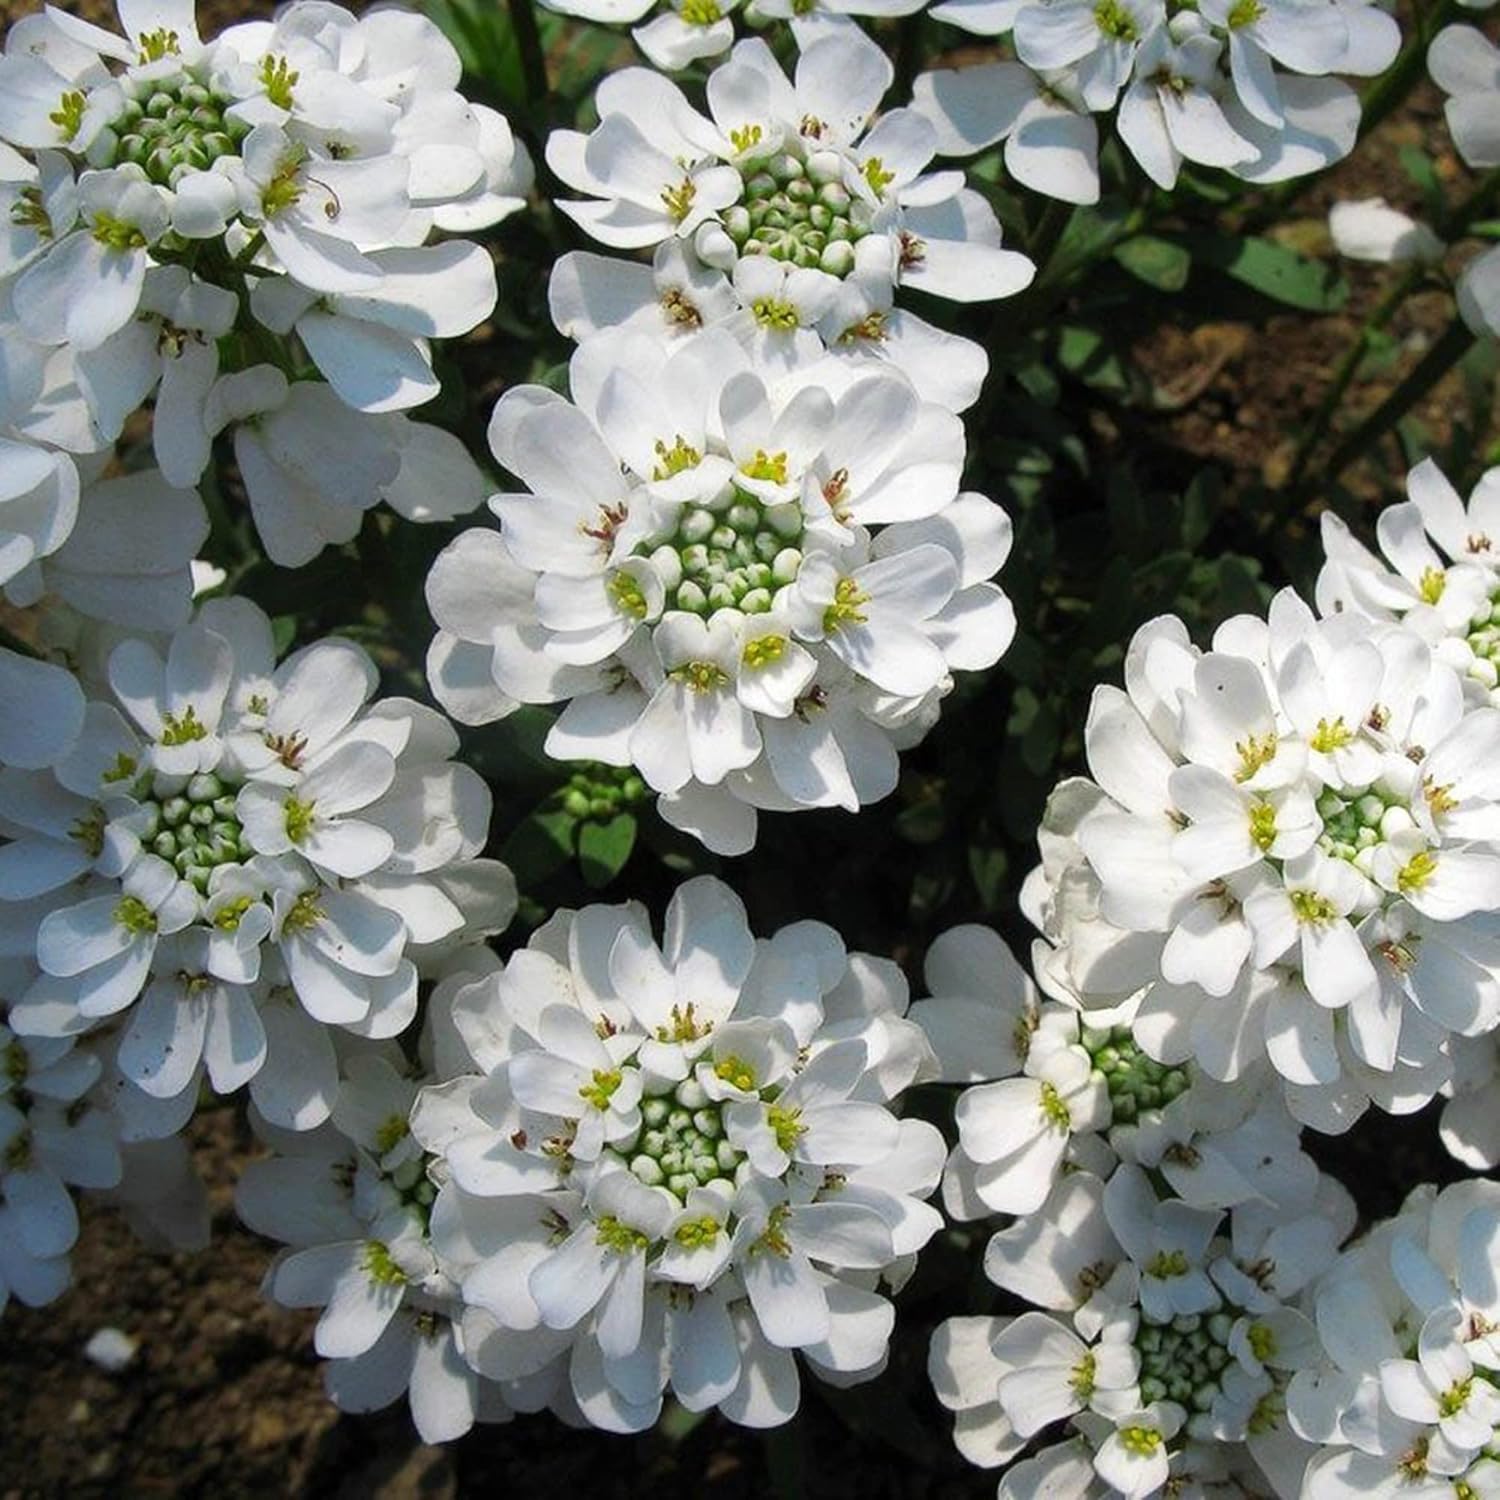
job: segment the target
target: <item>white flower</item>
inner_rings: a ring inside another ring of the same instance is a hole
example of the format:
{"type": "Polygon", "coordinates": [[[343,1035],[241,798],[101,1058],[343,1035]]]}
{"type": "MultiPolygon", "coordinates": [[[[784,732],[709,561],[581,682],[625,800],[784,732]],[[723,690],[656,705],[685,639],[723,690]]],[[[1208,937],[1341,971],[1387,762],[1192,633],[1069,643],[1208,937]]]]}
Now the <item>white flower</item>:
{"type": "Polygon", "coordinates": [[[1227,33],[1231,75],[1238,97],[1250,115],[1267,126],[1279,127],[1286,123],[1273,62],[1279,62],[1296,73],[1318,75],[1338,70],[1350,43],[1343,7],[1327,5],[1319,0],[1257,0],[1253,6],[1237,6],[1222,0],[1207,0],[1203,13],[1210,22],[1227,33]]]}
{"type": "Polygon", "coordinates": [[[1389,17],[1372,5],[1326,0],[1305,4],[1215,4],[1199,13],[1166,14],[1162,6],[1128,1],[1095,8],[1072,0],[950,0],[933,14],[986,36],[1012,29],[1019,61],[927,74],[917,80],[914,103],[938,126],[941,152],[964,157],[1004,139],[1007,170],[1034,190],[1070,203],[1095,203],[1099,194],[1098,129],[1091,116],[1119,106],[1120,135],[1152,180],[1170,188],[1184,159],[1219,167],[1256,183],[1279,182],[1323,168],[1352,151],[1359,121],[1359,99],[1347,85],[1322,75],[1339,71],[1368,76],[1384,71],[1398,50],[1399,36],[1389,17]],[[1272,59],[1295,71],[1278,75],[1272,59]]]}
{"type": "Polygon", "coordinates": [[[1460,279],[1456,294],[1460,312],[1466,323],[1476,335],[1500,336],[1500,255],[1493,249],[1477,256],[1466,265],[1460,279]]]}
{"type": "Polygon", "coordinates": [[[366,292],[324,296],[287,278],[261,277],[253,291],[250,304],[257,320],[277,334],[295,333],[341,401],[364,413],[403,410],[432,399],[438,392],[428,340],[456,336],[476,326],[492,312],[496,293],[492,261],[481,247],[460,241],[437,246],[376,251],[369,257],[381,274],[379,284],[366,292]]]}
{"type": "MultiPolygon", "coordinates": [[[[570,1392],[590,1422],[614,1430],[639,1430],[654,1422],[666,1387],[693,1411],[717,1406],[733,1419],[766,1426],[789,1419],[797,1404],[793,1348],[843,1384],[877,1372],[892,1322],[879,1279],[898,1280],[940,1221],[921,1201],[935,1189],[944,1152],[936,1131],[917,1121],[898,1123],[884,1100],[930,1062],[917,1030],[900,1015],[905,996],[863,985],[834,933],[803,923],[757,944],[733,893],[707,876],[685,884],[673,898],[660,950],[637,909],[596,907],[556,916],[500,973],[458,990],[452,1020],[481,1072],[424,1093],[413,1118],[419,1138],[442,1157],[471,1261],[462,1278],[465,1328],[482,1311],[487,1338],[468,1355],[482,1372],[566,1358],[570,1392]]],[[[441,1255],[457,1253],[445,1221],[436,1239],[441,1255]]]]}
{"type": "Polygon", "coordinates": [[[1205,1269],[1207,1248],[1220,1219],[1218,1211],[1195,1208],[1176,1199],[1159,1201],[1142,1168],[1126,1162],[1118,1168],[1105,1188],[1104,1207],[1111,1229],[1140,1271],[1140,1296],[1143,1313],[1154,1323],[1167,1323],[1177,1316],[1202,1314],[1217,1307],[1220,1299],[1205,1269]]]}
{"type": "Polygon", "coordinates": [[[63,235],[47,253],[35,259],[18,280],[15,295],[17,315],[27,335],[44,344],[68,343],[78,350],[94,349],[129,322],[138,307],[150,259],[149,250],[170,225],[165,194],[136,169],[84,172],[78,182],[80,226],[63,235]]]}
{"type": "Polygon", "coordinates": [[[487,722],[525,701],[567,703],[546,742],[551,755],[637,765],[672,820],[726,851],[752,845],[757,807],[857,805],[890,789],[889,736],[929,722],[955,671],[989,666],[1010,642],[1015,622],[1007,601],[987,579],[1004,560],[1011,536],[1002,512],[978,495],[957,495],[963,429],[952,413],[922,399],[895,370],[824,362],[785,384],[768,375],[720,328],[671,346],[624,329],[585,340],[571,360],[576,405],[532,386],[506,392],[490,425],[494,452],[530,491],[493,497],[501,537],[465,532],[435,562],[426,592],[440,631],[429,655],[429,679],[443,704],[468,722],[487,722]]]}
{"type": "Polygon", "coordinates": [[[695,258],[732,274],[760,357],[805,361],[815,350],[812,333],[843,279],[853,274],[889,287],[910,283],[944,296],[979,301],[1013,294],[1029,283],[1034,269],[1025,257],[1001,248],[998,222],[983,197],[963,189],[961,175],[925,172],[938,141],[930,122],[915,110],[895,110],[864,131],[894,73],[886,56],[856,28],[844,24],[820,33],[803,51],[790,82],[759,38],[741,42],[708,82],[709,119],[695,113],[682,94],[659,76],[633,69],[612,76],[597,93],[601,123],[588,137],[561,130],[548,139],[548,161],[561,179],[593,198],[560,204],[583,228],[605,243],[621,248],[652,245],[672,237],[691,242],[695,258]]]}
{"type": "Polygon", "coordinates": [[[731,18],[735,0],[728,0],[721,6],[717,0],[673,0],[672,4],[652,21],[633,30],[632,37],[651,63],[664,71],[680,71],[694,62],[726,52],[734,41],[734,27],[731,18]]]}
{"type": "Polygon", "coordinates": [[[1460,1308],[1435,1308],[1422,1323],[1417,1359],[1393,1359],[1382,1362],[1379,1373],[1382,1396],[1395,1414],[1412,1422],[1436,1426],[1444,1439],[1456,1449],[1472,1453],[1487,1446],[1500,1419],[1500,1391],[1483,1377],[1476,1379],[1474,1364],[1463,1345],[1467,1320],[1460,1308]]]}
{"type": "MultiPolygon", "coordinates": [[[[1098,170],[1098,129],[1079,94],[1072,71],[1037,73],[1019,62],[1000,62],[956,70],[927,70],[915,79],[913,103],[938,129],[940,155],[965,156],[1003,139],[1006,170],[1026,187],[1064,201],[1088,205],[1098,201],[1100,190],[1098,170]]],[[[1019,9],[1013,0],[996,5],[990,0],[949,0],[931,11],[967,28],[985,12],[987,33],[992,11],[1019,9]]],[[[996,29],[1009,29],[1009,16],[996,29]]]]}
{"type": "Polygon", "coordinates": [[[1109,1414],[1134,1405],[1139,1398],[1137,1383],[1139,1360],[1130,1342],[1132,1328],[1123,1320],[1107,1326],[1103,1338],[1091,1348],[1054,1318],[1042,1313],[1027,1313],[1016,1319],[993,1342],[994,1353],[1009,1369],[999,1381],[999,1401],[1020,1436],[1029,1438],[1054,1422],[1088,1408],[1109,1414]]]}
{"type": "Polygon", "coordinates": [[[1497,1205],[1494,1183],[1478,1178],[1437,1191],[1415,1187],[1397,1216],[1377,1225],[1342,1254],[1314,1288],[1322,1358],[1295,1374],[1287,1390],[1287,1414],[1296,1433],[1321,1446],[1308,1468],[1307,1494],[1342,1498],[1352,1494],[1447,1493],[1459,1488],[1486,1495],[1494,1484],[1493,1461],[1487,1456],[1500,1410],[1493,1374],[1494,1246],[1497,1205]]]}
{"type": "Polygon", "coordinates": [[[1182,1423],[1181,1410],[1171,1403],[1157,1403],[1142,1410],[1119,1415],[1115,1420],[1115,1429],[1094,1457],[1095,1470],[1111,1487],[1129,1500],[1138,1500],[1157,1491],[1166,1483],[1169,1473],[1167,1441],[1176,1435],[1182,1423]]]}
{"type": "Polygon", "coordinates": [[[1164,8],[1154,0],[1117,0],[1097,9],[1078,0],[1047,0],[1043,4],[1024,5],[1015,19],[1015,44],[1022,63],[1044,72],[1077,67],[1079,91],[1089,110],[1104,110],[1112,107],[1131,76],[1138,46],[1164,21],[1164,8]]]}
{"type": "MultiPolygon", "coordinates": [[[[394,414],[437,395],[430,341],[467,332],[494,308],[491,258],[472,244],[423,245],[431,231],[485,227],[521,206],[531,166],[500,117],[461,99],[459,56],[430,21],[293,4],[265,25],[238,25],[213,41],[200,40],[189,4],[125,9],[126,39],[62,12],[13,28],[0,135],[37,154],[6,172],[0,274],[7,279],[7,341],[19,349],[0,419],[4,439],[23,436],[81,452],[116,440],[129,417],[154,394],[153,447],[167,483],[180,488],[198,481],[218,432],[235,423],[236,459],[272,556],[292,566],[357,530],[361,512],[383,497],[413,519],[457,513],[458,506],[423,503],[410,454],[425,454],[439,480],[460,479],[464,508],[478,501],[479,482],[432,433],[391,419],[377,424],[340,422],[339,402],[369,414],[394,414]],[[331,384],[285,380],[307,354],[331,384]],[[303,421],[326,431],[312,462],[303,421]],[[244,432],[260,416],[269,434],[244,432]]],[[[42,500],[19,530],[44,557],[66,534],[43,536],[42,500]]],[[[0,578],[30,563],[13,544],[0,578]]],[[[37,487],[36,475],[6,503],[37,487]]]]}
{"type": "Polygon", "coordinates": [[[426,1175],[427,1161],[409,1134],[407,1116],[416,1087],[381,1058],[366,1054],[350,1061],[340,1093],[336,1123],[279,1145],[283,1153],[255,1162],[240,1176],[235,1207],[250,1226],[292,1247],[276,1261],[266,1279],[266,1293],[284,1306],[323,1308],[313,1334],[316,1351],[331,1361],[324,1374],[329,1395],[344,1411],[373,1411],[407,1395],[417,1431],[426,1443],[461,1437],[480,1416],[482,1383],[487,1411],[493,1418],[508,1412],[497,1387],[483,1382],[465,1362],[453,1277],[436,1256],[430,1229],[437,1189],[426,1175]]]}
{"type": "Polygon", "coordinates": [[[417,977],[412,955],[457,935],[474,920],[448,882],[474,876],[495,907],[479,921],[506,917],[505,892],[476,858],[488,825],[488,796],[477,775],[447,762],[457,741],[431,712],[401,700],[366,707],[375,672],[363,653],[348,643],[320,642],[275,668],[267,618],[241,600],[208,603],[161,656],[142,640],[122,640],[110,657],[111,694],[135,726],[107,701],[94,701],[68,726],[49,750],[50,775],[8,768],[0,774],[0,804],[15,853],[0,866],[0,897],[8,904],[45,898],[34,942],[42,974],[16,999],[12,1024],[29,1035],[68,1036],[143,999],[125,1025],[116,1064],[154,1098],[191,1100],[200,1060],[221,1092],[261,1077],[256,1099],[277,1122],[311,1126],[327,1116],[328,1044],[281,1006],[293,990],[309,1017],[375,1037],[395,1035],[415,1016],[417,977]]]}
{"type": "Polygon", "coordinates": [[[78,514],[80,484],[77,469],[68,455],[33,443],[0,438],[0,585],[6,585],[39,558],[55,554],[72,531],[78,514]]]}
{"type": "Polygon", "coordinates": [[[1337,202],[1329,211],[1329,229],[1339,253],[1349,258],[1387,263],[1440,260],[1445,248],[1429,227],[1392,208],[1381,197],[1363,200],[1337,202]]]}
{"type": "Polygon", "coordinates": [[[1161,187],[1174,187],[1183,159],[1228,169],[1255,159],[1255,148],[1233,129],[1216,99],[1220,42],[1200,32],[1176,40],[1165,24],[1159,24],[1141,41],[1135,74],[1120,103],[1119,122],[1120,135],[1148,175],[1161,187]]]}
{"type": "Polygon", "coordinates": [[[1461,157],[1471,168],[1484,169],[1500,165],[1500,134],[1496,128],[1495,99],[1500,90],[1500,49],[1475,27],[1451,24],[1438,34],[1428,51],[1428,69],[1433,79],[1449,97],[1444,107],[1448,126],[1461,157]]]}
{"type": "Polygon", "coordinates": [[[70,1187],[100,1189],[115,1186],[121,1177],[120,1152],[108,1117],[85,1099],[102,1070],[98,1056],[70,1040],[17,1037],[0,1021],[0,1193],[4,1200],[11,1246],[0,1263],[0,1286],[33,1306],[53,1299],[66,1287],[69,1277],[66,1258],[77,1238],[79,1225],[70,1187]]]}
{"type": "Polygon", "coordinates": [[[956,1113],[962,1150],[977,1165],[976,1192],[995,1211],[1018,1213],[1033,1212],[1047,1197],[1074,1134],[1099,1129],[1108,1121],[1107,1093],[1086,1052],[1063,1035],[1050,1045],[1038,1045],[1039,1038],[1034,1039],[1026,1060],[1026,1076],[970,1088],[960,1098],[956,1113]]]}

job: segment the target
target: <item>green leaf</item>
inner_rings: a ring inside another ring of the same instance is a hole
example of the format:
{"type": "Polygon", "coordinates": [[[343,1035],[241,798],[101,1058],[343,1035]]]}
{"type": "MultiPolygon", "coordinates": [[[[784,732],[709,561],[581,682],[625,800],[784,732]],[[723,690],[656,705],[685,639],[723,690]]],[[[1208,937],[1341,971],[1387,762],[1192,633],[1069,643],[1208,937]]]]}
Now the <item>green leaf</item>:
{"type": "Polygon", "coordinates": [[[1193,552],[1205,541],[1212,529],[1216,515],[1223,505],[1224,485],[1221,473],[1215,469],[1199,470],[1188,486],[1183,497],[1181,537],[1182,545],[1193,552]]]}
{"type": "Polygon", "coordinates": [[[1003,848],[971,846],[968,851],[968,860],[971,877],[985,912],[993,912],[1000,906],[1009,865],[1007,853],[1003,848]]]}
{"type": "Polygon", "coordinates": [[[1106,203],[1097,207],[1079,208],[1072,215],[1055,253],[1069,264],[1084,264],[1097,258],[1116,238],[1126,217],[1126,210],[1122,207],[1106,203]]]}
{"type": "Polygon", "coordinates": [[[501,858],[511,867],[523,891],[532,888],[563,867],[572,859],[577,821],[564,811],[534,812],[517,826],[501,848],[501,858]]]}
{"type": "Polygon", "coordinates": [[[1432,158],[1418,145],[1408,144],[1399,148],[1398,159],[1401,167],[1408,177],[1421,191],[1427,211],[1436,216],[1441,216],[1445,202],[1445,193],[1432,158]]]}
{"type": "Polygon", "coordinates": [[[1264,239],[1204,233],[1184,237],[1183,242],[1195,262],[1215,268],[1262,295],[1283,304],[1312,312],[1332,312],[1342,307],[1349,298],[1349,286],[1342,276],[1333,268],[1264,239]]]}
{"type": "Polygon", "coordinates": [[[1076,326],[1062,328],[1058,344],[1058,360],[1062,367],[1089,386],[1119,393],[1128,389],[1129,381],[1122,363],[1104,335],[1095,330],[1076,326]]]}
{"type": "Polygon", "coordinates": [[[578,857],[583,878],[592,889],[605,887],[625,865],[635,844],[637,824],[634,814],[622,811],[606,822],[585,821],[578,829],[578,857]]]}
{"type": "Polygon", "coordinates": [[[1156,236],[1140,235],[1123,242],[1113,251],[1114,259],[1137,279],[1161,291],[1176,292],[1186,285],[1191,268],[1191,255],[1179,244],[1156,236]]]}

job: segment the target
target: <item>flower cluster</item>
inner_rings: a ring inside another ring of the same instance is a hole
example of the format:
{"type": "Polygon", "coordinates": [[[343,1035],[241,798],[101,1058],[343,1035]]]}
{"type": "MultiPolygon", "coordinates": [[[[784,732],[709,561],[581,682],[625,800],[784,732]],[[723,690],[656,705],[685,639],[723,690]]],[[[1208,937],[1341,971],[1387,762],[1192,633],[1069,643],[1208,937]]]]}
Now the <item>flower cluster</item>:
{"type": "Polygon", "coordinates": [[[1251,1079],[1221,1085],[1194,1066],[1166,1068],[1143,1053],[1131,1037],[1132,1004],[1083,1027],[1075,1010],[1039,996],[995,933],[960,927],[937,939],[926,960],[930,997],[912,1007],[951,1082],[974,1082],[957,1102],[959,1140],[944,1177],[948,1210],[960,1219],[1001,1212],[1017,1216],[985,1249],[984,1272],[998,1288],[1040,1309],[1017,1317],[955,1317],[933,1339],[929,1368],[940,1401],[956,1414],[955,1440],[966,1457],[982,1466],[1010,1465],[1000,1485],[1004,1498],[1053,1494],[1144,1496],[1224,1483],[1240,1494],[1294,1496],[1306,1454],[1286,1418],[1286,1387],[1321,1358],[1318,1330],[1299,1302],[1353,1226],[1353,1201],[1299,1149],[1299,1130],[1278,1096],[1251,1079]],[[1024,1456],[1033,1440],[1057,1440],[1024,1456]]]}
{"type": "Polygon", "coordinates": [[[1419,1186],[1397,1213],[1345,1251],[1317,1285],[1312,1302],[1321,1346],[1317,1363],[1299,1371],[1284,1394],[1287,1422],[1305,1443],[1319,1445],[1305,1475],[1304,1492],[1311,1500],[1350,1500],[1354,1497],[1403,1495],[1488,1497],[1500,1490],[1500,1290],[1500,1187],[1481,1178],[1436,1190],[1419,1186]]]}
{"type": "Polygon", "coordinates": [[[401,414],[438,393],[429,341],[468,332],[492,311],[496,291],[489,253],[463,240],[424,246],[431,232],[486,228],[521,206],[531,167],[501,116],[458,95],[459,57],[433,24],[418,16],[388,9],[359,18],[333,5],[290,4],[273,23],[237,25],[210,42],[200,38],[190,0],[146,7],[121,5],[125,37],[52,9],[10,27],[0,71],[0,195],[0,326],[17,379],[7,379],[0,435],[28,452],[8,455],[0,511],[27,543],[0,556],[0,583],[59,550],[77,520],[79,476],[69,454],[94,454],[115,442],[131,414],[154,396],[152,443],[164,488],[184,493],[199,481],[219,433],[229,433],[257,527],[272,560],[294,566],[357,531],[363,511],[383,498],[407,515],[425,517],[428,487],[416,471],[442,463],[454,474],[447,516],[478,503],[483,485],[459,443],[401,414]]]}
{"type": "Polygon", "coordinates": [[[659,948],[636,905],[558,912],[503,968],[452,976],[434,997],[429,1048],[438,1079],[419,1089],[373,1057],[340,1095],[330,1130],[287,1141],[284,1155],[248,1173],[239,1200],[248,1221],[299,1248],[271,1271],[270,1293],[290,1305],[327,1305],[316,1334],[334,1398],[358,1410],[393,1399],[408,1383],[419,1428],[429,1440],[455,1435],[483,1412],[550,1404],[612,1431],[638,1431],[655,1423],[667,1388],[691,1411],[714,1408],[752,1427],[786,1422],[798,1408],[797,1350],[824,1378],[846,1385],[879,1373],[895,1313],[879,1286],[899,1287],[942,1219],[924,1200],[936,1189],[946,1148],[934,1126],[895,1117],[888,1104],[933,1066],[894,966],[847,952],[831,929],[803,922],[757,942],[729,888],[705,876],[678,889],[659,948]],[[333,1158],[348,1162],[337,1223],[326,1212],[326,1187],[333,1158]]]}
{"type": "Polygon", "coordinates": [[[1330,561],[1317,587],[1324,619],[1288,590],[1275,598],[1267,620],[1242,616],[1220,627],[1207,653],[1192,647],[1180,622],[1163,618],[1141,629],[1126,656],[1125,689],[1096,689],[1085,735],[1091,779],[1066,782],[1051,797],[1042,835],[1043,865],[1029,883],[1029,912],[1045,935],[1037,972],[1048,991],[1092,1009],[1138,998],[1133,1036],[1151,1057],[1170,1066],[1192,1059],[1214,1078],[1233,1081],[1268,1059],[1297,1118],[1324,1130],[1345,1130],[1371,1102],[1400,1113],[1425,1104],[1450,1077],[1453,1040],[1490,1034],[1500,1019],[1500,960],[1492,919],[1500,906],[1499,789],[1500,717],[1488,703],[1491,572],[1487,564],[1463,561],[1446,568],[1424,536],[1425,517],[1459,556],[1483,538],[1432,464],[1412,473],[1412,501],[1384,512],[1378,529],[1402,571],[1390,573],[1326,516],[1330,561]]]}
{"type": "Polygon", "coordinates": [[[122,1140],[157,1140],[175,1133],[192,1114],[203,1079],[222,1094],[247,1084],[261,1116],[283,1129],[311,1129],[327,1119],[339,1091],[335,1028],[364,1039],[391,1037],[408,1027],[417,1011],[419,969],[456,944],[503,928],[515,901],[505,867],[476,857],[488,833],[490,794],[476,773],[450,760],[458,741],[441,717],[406,699],[370,701],[375,667],[353,643],[326,639],[276,664],[269,619],[243,600],[207,603],[165,648],[127,637],[108,656],[108,683],[88,692],[64,669],[5,653],[0,674],[0,712],[14,729],[0,746],[0,921],[6,934],[6,1163],[36,1174],[34,1195],[8,1183],[3,1195],[36,1256],[61,1254],[77,1227],[61,1209],[61,1184],[112,1188],[121,1178],[115,1137],[79,1099],[91,1088],[107,1099],[122,1140]],[[60,1238],[34,1241],[30,1213],[60,1238]]]}
{"type": "Polygon", "coordinates": [[[489,435],[497,458],[527,489],[491,499],[501,531],[465,531],[435,562],[426,590],[439,630],[427,662],[433,692],[452,716],[470,724],[497,718],[522,702],[567,702],[546,743],[553,756],[637,767],[668,819],[724,853],[754,845],[758,809],[838,806],[853,810],[895,788],[898,748],[926,730],[955,670],[988,667],[1007,647],[1015,625],[1008,601],[988,579],[1009,551],[1009,521],[995,504],[957,489],[965,455],[962,425],[892,370],[860,374],[830,362],[780,381],[722,330],[706,330],[692,343],[666,347],[641,334],[596,335],[572,359],[572,403],[536,386],[509,390],[496,408],[489,435]]]}
{"type": "Polygon", "coordinates": [[[1348,154],[1356,142],[1361,106],[1351,87],[1331,75],[1375,76],[1390,67],[1401,41],[1392,16],[1364,0],[1209,0],[1179,8],[1154,0],[945,0],[931,14],[982,36],[1009,34],[1017,60],[924,74],[917,79],[914,105],[937,125],[942,153],[963,157],[1003,140],[1006,168],[1015,179],[1036,192],[1072,203],[1094,203],[1100,194],[1098,115],[1111,113],[1118,137],[1153,183],[1171,190],[1185,166],[1220,167],[1253,184],[1275,183],[1325,168],[1348,154]]]}
{"type": "Polygon", "coordinates": [[[1027,257],[1003,248],[995,211],[955,173],[927,171],[940,140],[931,122],[913,109],[893,109],[869,123],[894,76],[891,61],[861,32],[851,27],[818,34],[800,55],[791,81],[759,38],[741,42],[707,81],[707,117],[695,111],[675,85],[646,69],[629,69],[606,78],[595,96],[601,122],[591,134],[555,131],[548,141],[547,162],[567,185],[591,197],[559,204],[591,236],[616,250],[658,246],[652,280],[641,269],[592,255],[565,256],[554,273],[553,309],[562,330],[575,337],[633,314],[632,302],[654,303],[667,328],[724,323],[749,346],[780,364],[806,364],[828,349],[862,361],[889,359],[902,366],[928,397],[960,409],[974,400],[986,366],[983,350],[893,307],[894,293],[905,286],[967,303],[1005,297],[1025,288],[1035,271],[1027,257]],[[942,368],[956,356],[964,370],[942,368]]]}

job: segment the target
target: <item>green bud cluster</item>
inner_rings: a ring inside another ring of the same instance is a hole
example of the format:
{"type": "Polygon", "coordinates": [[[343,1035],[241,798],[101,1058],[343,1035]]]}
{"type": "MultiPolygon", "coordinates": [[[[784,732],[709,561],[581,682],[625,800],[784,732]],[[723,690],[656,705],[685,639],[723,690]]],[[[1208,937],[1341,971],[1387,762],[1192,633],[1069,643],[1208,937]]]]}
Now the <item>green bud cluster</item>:
{"type": "Polygon", "coordinates": [[[205,894],[214,868],[241,863],[255,853],[244,841],[244,833],[236,815],[235,790],[215,774],[203,773],[191,777],[178,789],[181,778],[156,777],[149,794],[141,799],[149,818],[140,836],[142,848],[172,863],[181,877],[205,894]]]}
{"type": "Polygon", "coordinates": [[[745,163],[741,169],[745,180],[743,201],[723,213],[723,227],[742,255],[761,254],[801,267],[819,269],[841,278],[854,268],[854,244],[869,232],[869,209],[842,184],[842,163],[831,153],[816,153],[805,162],[787,151],[745,163]]]}
{"type": "Polygon", "coordinates": [[[425,1232],[438,1190],[428,1174],[428,1164],[433,1158],[424,1153],[409,1157],[393,1169],[380,1171],[382,1181],[392,1189],[402,1205],[416,1215],[425,1232]]]}
{"type": "Polygon", "coordinates": [[[1317,798],[1316,809],[1325,827],[1317,843],[1325,854],[1353,862],[1362,867],[1368,865],[1371,851],[1396,833],[1409,830],[1416,825],[1404,800],[1388,796],[1377,787],[1373,787],[1345,798],[1328,788],[1317,798]]]}
{"type": "Polygon", "coordinates": [[[1500,623],[1500,590],[1491,596],[1488,606],[1481,607],[1471,618],[1467,642],[1478,661],[1475,665],[1484,664],[1475,674],[1489,687],[1495,687],[1500,673],[1500,623]]]}
{"type": "Polygon", "coordinates": [[[1190,1411],[1207,1412],[1219,1392],[1221,1377],[1233,1360],[1227,1347],[1234,1320],[1231,1315],[1222,1310],[1206,1316],[1182,1315],[1163,1325],[1141,1321],[1134,1344],[1140,1359],[1140,1392],[1143,1406],[1167,1399],[1190,1411]]]}
{"type": "Polygon", "coordinates": [[[1082,1045],[1091,1057],[1095,1070],[1103,1075],[1111,1102],[1113,1123],[1131,1123],[1143,1111],[1162,1107],[1186,1091],[1192,1081],[1184,1068],[1166,1066],[1151,1059],[1136,1043],[1128,1026],[1117,1026],[1109,1029],[1086,1028],[1081,1035],[1082,1045]]]}
{"type": "Polygon", "coordinates": [[[664,1187],[684,1202],[691,1189],[718,1181],[732,1190],[737,1170],[746,1158],[725,1137],[720,1105],[711,1100],[698,1082],[689,1078],[669,1093],[644,1097],[641,1104],[642,1129],[634,1144],[619,1148],[631,1171],[644,1185],[664,1187]]]}
{"type": "Polygon", "coordinates": [[[647,787],[639,775],[632,767],[616,767],[590,762],[573,771],[560,795],[564,811],[578,820],[591,819],[603,822],[643,803],[647,796],[647,787]]]}
{"type": "MultiPolygon", "coordinates": [[[[636,551],[648,557],[666,589],[666,607],[707,616],[719,608],[736,608],[747,614],[768,612],[778,592],[797,578],[802,562],[803,515],[797,502],[766,506],[753,494],[729,485],[721,495],[705,503],[683,506],[675,533],[663,541],[643,543],[636,551]]],[[[784,454],[764,461],[773,466],[779,458],[784,471],[784,454]]]]}
{"type": "Polygon", "coordinates": [[[187,172],[208,169],[218,158],[238,155],[240,143],[250,130],[243,122],[224,114],[231,101],[184,71],[178,78],[143,80],[124,78],[119,81],[128,94],[122,108],[89,156],[103,158],[95,164],[110,166],[126,162],[138,164],[152,181],[171,188],[187,172]]]}

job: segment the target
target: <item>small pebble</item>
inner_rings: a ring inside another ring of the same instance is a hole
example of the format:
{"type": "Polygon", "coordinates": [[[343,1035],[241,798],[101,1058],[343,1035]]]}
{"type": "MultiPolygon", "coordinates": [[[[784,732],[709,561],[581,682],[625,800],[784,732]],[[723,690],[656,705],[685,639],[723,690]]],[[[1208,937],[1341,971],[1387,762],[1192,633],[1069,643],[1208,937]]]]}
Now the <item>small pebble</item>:
{"type": "Polygon", "coordinates": [[[120,1330],[112,1327],[104,1327],[96,1331],[88,1341],[84,1349],[85,1357],[101,1368],[111,1373],[120,1373],[131,1363],[137,1351],[138,1346],[136,1341],[120,1330]]]}

